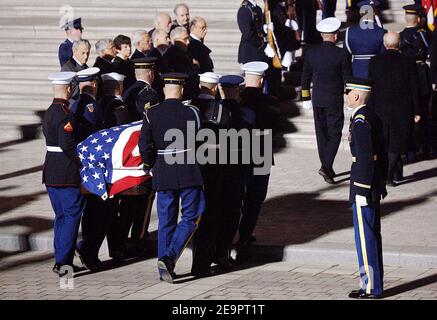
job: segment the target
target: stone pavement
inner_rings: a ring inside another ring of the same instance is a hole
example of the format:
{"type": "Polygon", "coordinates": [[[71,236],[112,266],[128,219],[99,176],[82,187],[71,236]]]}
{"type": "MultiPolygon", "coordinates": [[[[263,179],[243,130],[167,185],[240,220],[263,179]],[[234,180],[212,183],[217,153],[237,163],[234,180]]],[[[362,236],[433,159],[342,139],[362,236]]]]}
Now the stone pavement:
{"type": "MultiPolygon", "coordinates": [[[[248,266],[230,273],[202,279],[192,279],[189,275],[191,256],[185,253],[179,261],[175,271],[181,276],[174,284],[159,281],[155,258],[133,262],[124,266],[93,274],[82,271],[75,276],[72,289],[60,289],[60,279],[51,272],[51,252],[34,252],[16,255],[5,259],[0,263],[0,300],[8,299],[77,300],[81,299],[118,300],[323,300],[345,300],[350,290],[357,288],[359,279],[355,268],[350,266],[311,264],[300,264],[288,262],[278,262],[248,266]]],[[[385,274],[386,300],[437,300],[437,268],[419,269],[392,267],[386,267],[385,274]]]]}

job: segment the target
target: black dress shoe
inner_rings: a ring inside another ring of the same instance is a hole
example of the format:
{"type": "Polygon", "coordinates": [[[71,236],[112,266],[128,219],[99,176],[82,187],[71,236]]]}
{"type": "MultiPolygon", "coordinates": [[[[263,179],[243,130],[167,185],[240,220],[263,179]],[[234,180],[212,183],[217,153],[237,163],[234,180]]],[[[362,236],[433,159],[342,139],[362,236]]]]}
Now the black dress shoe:
{"type": "Polygon", "coordinates": [[[220,273],[221,272],[229,272],[233,270],[234,268],[234,260],[230,257],[221,257],[217,259],[217,267],[220,273]]]}
{"type": "Polygon", "coordinates": [[[211,267],[209,268],[197,270],[192,270],[190,274],[196,278],[203,278],[212,276],[216,275],[216,272],[211,267]]]}
{"type": "Polygon", "coordinates": [[[80,248],[76,248],[75,253],[75,254],[80,260],[83,266],[87,269],[93,272],[93,271],[97,271],[99,267],[98,263],[97,263],[84,254],[84,253],[80,248]]]}
{"type": "Polygon", "coordinates": [[[160,274],[160,279],[161,279],[169,283],[173,283],[174,279],[175,279],[176,275],[174,272],[174,268],[175,266],[173,261],[167,256],[163,256],[162,258],[158,260],[158,267],[160,274]]]}
{"type": "Polygon", "coordinates": [[[326,169],[322,167],[323,168],[320,168],[318,172],[324,179],[328,184],[335,184],[335,183],[331,174],[328,169],[326,169]]]}
{"type": "Polygon", "coordinates": [[[349,293],[348,297],[354,299],[364,299],[362,300],[369,299],[381,299],[383,295],[379,295],[369,294],[362,290],[354,290],[349,293]]]}
{"type": "Polygon", "coordinates": [[[386,185],[392,187],[396,187],[397,186],[397,182],[396,184],[393,180],[388,180],[386,183],[386,185]]]}

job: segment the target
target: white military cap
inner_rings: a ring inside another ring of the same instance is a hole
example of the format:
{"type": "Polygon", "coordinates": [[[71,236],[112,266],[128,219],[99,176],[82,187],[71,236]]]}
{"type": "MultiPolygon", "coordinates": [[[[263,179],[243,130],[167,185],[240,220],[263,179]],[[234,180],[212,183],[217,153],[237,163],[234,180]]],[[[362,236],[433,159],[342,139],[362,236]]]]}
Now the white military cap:
{"type": "Polygon", "coordinates": [[[48,78],[48,80],[52,81],[52,84],[55,85],[63,85],[70,84],[72,80],[76,75],[76,73],[74,72],[52,72],[54,73],[49,73],[48,78]]]}
{"type": "Polygon", "coordinates": [[[319,32],[324,33],[333,33],[339,30],[341,25],[341,21],[338,19],[334,17],[331,17],[324,19],[318,23],[316,27],[319,32]]]}
{"type": "Polygon", "coordinates": [[[254,62],[249,62],[247,63],[242,65],[241,69],[246,72],[245,73],[245,74],[249,74],[263,76],[265,71],[268,69],[268,64],[264,62],[258,61],[252,61],[254,62]]]}
{"type": "Polygon", "coordinates": [[[90,81],[95,80],[97,75],[100,71],[101,70],[97,67],[91,67],[77,72],[77,77],[79,82],[90,81]]]}
{"type": "Polygon", "coordinates": [[[199,74],[200,82],[203,82],[217,84],[219,83],[219,80],[221,76],[215,73],[211,72],[206,72],[202,74],[199,74]]]}
{"type": "Polygon", "coordinates": [[[112,73],[108,73],[101,75],[102,80],[105,81],[118,81],[120,82],[124,80],[125,76],[115,72],[110,72],[112,73]]]}

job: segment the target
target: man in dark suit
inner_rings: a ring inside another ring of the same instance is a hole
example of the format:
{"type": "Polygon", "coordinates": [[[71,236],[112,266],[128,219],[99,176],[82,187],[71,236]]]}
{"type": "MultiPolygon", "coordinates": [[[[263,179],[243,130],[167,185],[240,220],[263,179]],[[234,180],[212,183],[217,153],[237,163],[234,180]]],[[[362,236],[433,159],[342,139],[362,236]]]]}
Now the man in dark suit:
{"type": "Polygon", "coordinates": [[[335,174],[333,168],[333,163],[340,143],[342,130],[344,122],[343,101],[343,94],[344,78],[350,75],[351,71],[350,63],[348,53],[343,49],[336,47],[337,36],[337,32],[340,27],[341,23],[337,18],[328,18],[321,21],[317,26],[318,29],[324,39],[323,43],[312,48],[308,49],[304,57],[304,64],[302,76],[302,96],[304,108],[308,110],[313,108],[318,151],[321,164],[319,172],[323,177],[327,183],[333,184],[335,174]],[[313,84],[312,98],[310,93],[311,81],[313,84]]]}
{"type": "Polygon", "coordinates": [[[189,35],[185,28],[181,27],[177,27],[171,31],[170,36],[173,45],[168,49],[164,55],[165,59],[168,61],[169,69],[173,72],[185,73],[189,76],[185,83],[184,94],[183,100],[190,100],[196,97],[199,91],[199,81],[198,77],[199,71],[199,67],[198,62],[196,65],[193,57],[188,53],[189,35]]]}
{"type": "Polygon", "coordinates": [[[152,36],[153,48],[148,56],[157,58],[154,69],[155,71],[155,79],[152,85],[153,89],[155,89],[159,96],[161,101],[164,99],[163,86],[163,82],[161,78],[161,74],[168,73],[170,70],[168,62],[165,56],[164,56],[166,52],[170,45],[170,40],[169,36],[165,31],[157,29],[153,32],[152,36]]]}
{"type": "Polygon", "coordinates": [[[204,39],[207,33],[207,25],[206,20],[200,17],[196,17],[191,20],[190,35],[190,43],[188,47],[188,51],[191,56],[199,63],[199,73],[212,72],[214,68],[213,62],[210,56],[211,51],[204,43],[204,39]]]}
{"type": "Polygon", "coordinates": [[[132,38],[133,44],[133,46],[136,48],[130,58],[132,60],[147,57],[153,47],[151,38],[148,33],[144,30],[136,30],[132,38]]]}
{"type": "Polygon", "coordinates": [[[97,56],[93,67],[96,67],[100,69],[99,75],[112,72],[112,61],[116,55],[115,50],[112,39],[102,39],[97,41],[95,45],[96,49],[97,56]]]}
{"type": "MultiPolygon", "coordinates": [[[[88,40],[83,39],[78,41],[74,42],[73,47],[73,56],[61,67],[61,71],[66,71],[77,72],[88,68],[87,63],[89,57],[90,51],[90,44],[88,40]]],[[[70,100],[71,105],[78,98],[80,93],[78,83],[76,79],[73,79],[72,83],[73,93],[70,100]]]]}
{"type": "Polygon", "coordinates": [[[58,56],[61,68],[73,55],[72,49],[74,41],[78,41],[82,39],[83,28],[81,24],[81,17],[71,21],[67,21],[62,28],[66,31],[67,39],[60,44],[58,52],[58,56]]]}
{"type": "Polygon", "coordinates": [[[369,67],[369,78],[375,80],[374,88],[369,102],[382,122],[389,162],[388,165],[387,184],[392,186],[396,185],[396,181],[401,181],[403,178],[403,167],[401,159],[401,155],[407,152],[412,136],[412,130],[414,126],[414,122],[419,122],[420,118],[420,106],[418,80],[416,67],[414,61],[406,57],[399,52],[400,41],[400,37],[399,33],[389,32],[384,35],[384,45],[387,50],[381,55],[371,59],[369,67]]]}
{"type": "Polygon", "coordinates": [[[129,88],[135,81],[135,70],[133,65],[129,58],[131,54],[131,39],[124,35],[117,35],[113,41],[116,52],[116,56],[112,62],[113,68],[113,72],[124,75],[125,77],[123,84],[125,90],[129,88]]]}
{"type": "Polygon", "coordinates": [[[140,153],[144,163],[144,168],[153,172],[153,186],[157,191],[158,233],[158,269],[162,280],[172,283],[175,277],[174,268],[177,261],[197,227],[205,208],[205,202],[203,188],[203,179],[198,164],[188,160],[195,156],[195,146],[190,145],[195,141],[189,141],[187,134],[196,134],[200,126],[198,110],[194,107],[182,104],[182,100],[184,80],[188,76],[178,73],[162,75],[165,83],[164,91],[166,98],[162,103],[145,111],[139,144],[140,153]],[[181,134],[175,143],[163,138],[170,129],[173,130],[177,129],[181,134]],[[179,206],[181,200],[182,212],[181,220],[178,224],[179,206]]]}
{"type": "Polygon", "coordinates": [[[189,7],[184,3],[180,3],[175,6],[175,7],[173,11],[175,15],[176,19],[174,20],[172,25],[170,29],[170,32],[174,29],[179,26],[184,27],[187,31],[189,34],[190,30],[190,18],[189,7]]]}

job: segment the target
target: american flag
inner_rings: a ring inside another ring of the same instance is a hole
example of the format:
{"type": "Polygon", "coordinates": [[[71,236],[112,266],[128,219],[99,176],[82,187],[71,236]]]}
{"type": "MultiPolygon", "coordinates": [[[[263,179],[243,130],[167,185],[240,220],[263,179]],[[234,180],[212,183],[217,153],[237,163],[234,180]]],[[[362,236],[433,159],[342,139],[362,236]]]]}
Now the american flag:
{"type": "Polygon", "coordinates": [[[104,200],[130,188],[140,184],[151,178],[147,171],[143,171],[142,159],[139,153],[138,143],[140,135],[141,125],[141,121],[131,123],[96,132],[77,145],[77,153],[82,164],[82,168],[80,174],[83,187],[90,192],[99,196],[104,200]],[[108,191],[108,185],[111,185],[109,192],[108,191]]]}
{"type": "Polygon", "coordinates": [[[425,9],[426,13],[427,21],[428,28],[432,31],[434,30],[436,24],[437,6],[437,0],[422,0],[422,5],[425,9]]]}

